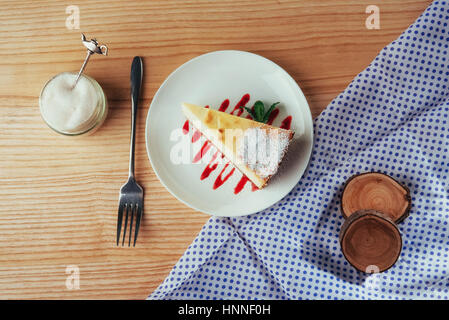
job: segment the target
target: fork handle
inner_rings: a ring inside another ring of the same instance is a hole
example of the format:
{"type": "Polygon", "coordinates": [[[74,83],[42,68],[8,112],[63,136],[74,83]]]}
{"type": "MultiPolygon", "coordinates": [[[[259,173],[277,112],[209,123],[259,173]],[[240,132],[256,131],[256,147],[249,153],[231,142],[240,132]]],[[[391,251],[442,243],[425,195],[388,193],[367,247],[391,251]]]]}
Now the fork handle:
{"type": "Polygon", "coordinates": [[[134,161],[135,147],[136,125],[136,121],[138,106],[138,100],[142,81],[143,71],[143,63],[141,57],[136,56],[133,60],[131,68],[130,80],[131,84],[131,101],[132,105],[131,124],[131,131],[130,154],[129,173],[129,177],[134,177],[134,161]]]}

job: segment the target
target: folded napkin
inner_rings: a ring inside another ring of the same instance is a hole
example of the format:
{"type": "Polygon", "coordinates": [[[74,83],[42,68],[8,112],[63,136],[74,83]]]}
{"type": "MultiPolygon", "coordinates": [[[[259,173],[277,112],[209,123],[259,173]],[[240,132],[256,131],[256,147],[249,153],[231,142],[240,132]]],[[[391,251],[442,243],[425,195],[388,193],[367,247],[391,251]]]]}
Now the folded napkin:
{"type": "Polygon", "coordinates": [[[348,88],[333,101],[314,122],[315,138],[313,153],[308,169],[296,187],[281,201],[265,211],[245,217],[229,218],[211,218],[165,280],[149,298],[154,299],[449,299],[449,188],[448,184],[449,154],[449,83],[448,51],[449,41],[449,4],[445,1],[434,1],[415,22],[396,40],[383,49],[370,65],[352,81],[348,88]],[[349,176],[368,171],[378,171],[390,175],[410,188],[412,203],[410,216],[398,225],[403,239],[403,248],[399,259],[393,267],[384,273],[369,275],[357,271],[344,260],[337,237],[344,221],[339,208],[342,189],[349,176]]]}

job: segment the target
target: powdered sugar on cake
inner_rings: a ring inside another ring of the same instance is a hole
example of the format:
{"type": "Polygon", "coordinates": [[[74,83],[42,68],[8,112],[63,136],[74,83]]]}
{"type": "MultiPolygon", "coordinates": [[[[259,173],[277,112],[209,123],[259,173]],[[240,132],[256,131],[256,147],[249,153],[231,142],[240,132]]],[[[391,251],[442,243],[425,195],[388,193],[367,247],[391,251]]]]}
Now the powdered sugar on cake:
{"type": "Polygon", "coordinates": [[[286,130],[276,130],[265,128],[251,128],[246,130],[237,151],[237,155],[240,161],[241,161],[258,174],[263,179],[267,178],[275,174],[278,169],[279,165],[287,150],[290,140],[290,133],[286,130]]]}

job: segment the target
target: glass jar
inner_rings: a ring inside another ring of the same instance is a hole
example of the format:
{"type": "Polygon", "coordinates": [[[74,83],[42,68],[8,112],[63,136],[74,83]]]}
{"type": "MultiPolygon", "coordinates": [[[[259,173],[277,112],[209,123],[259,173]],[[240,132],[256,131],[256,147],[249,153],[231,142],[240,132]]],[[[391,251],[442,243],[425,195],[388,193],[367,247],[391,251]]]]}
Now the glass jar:
{"type": "Polygon", "coordinates": [[[67,72],[63,72],[50,79],[45,85],[40,93],[39,102],[40,111],[43,119],[50,128],[61,134],[69,136],[76,136],[93,132],[101,126],[107,115],[108,109],[107,100],[103,90],[96,80],[82,73],[75,87],[74,85],[77,73],[67,72]]]}

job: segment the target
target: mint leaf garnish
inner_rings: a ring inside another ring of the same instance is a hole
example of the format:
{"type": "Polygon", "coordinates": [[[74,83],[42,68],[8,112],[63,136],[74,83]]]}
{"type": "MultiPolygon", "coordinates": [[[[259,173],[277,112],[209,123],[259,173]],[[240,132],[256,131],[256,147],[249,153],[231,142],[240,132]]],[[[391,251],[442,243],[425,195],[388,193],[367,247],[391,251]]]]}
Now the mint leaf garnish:
{"type": "Polygon", "coordinates": [[[268,122],[270,115],[275,108],[280,102],[275,102],[277,103],[272,104],[268,110],[265,114],[263,119],[264,121],[262,122],[266,123],[268,122]]]}
{"type": "Polygon", "coordinates": [[[244,108],[254,120],[259,122],[266,123],[268,122],[270,115],[272,112],[280,102],[277,102],[271,105],[267,111],[265,113],[265,106],[263,102],[259,100],[257,101],[256,101],[252,109],[242,106],[240,106],[240,108],[244,108]]]}
{"type": "Polygon", "coordinates": [[[250,115],[253,119],[256,117],[256,116],[252,109],[245,107],[243,107],[250,115]]]}

